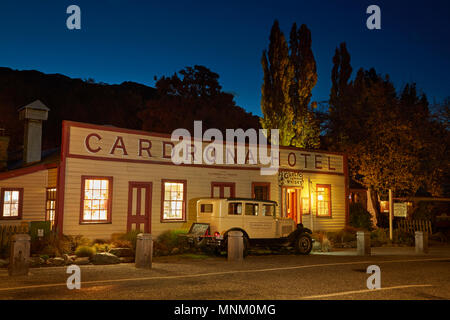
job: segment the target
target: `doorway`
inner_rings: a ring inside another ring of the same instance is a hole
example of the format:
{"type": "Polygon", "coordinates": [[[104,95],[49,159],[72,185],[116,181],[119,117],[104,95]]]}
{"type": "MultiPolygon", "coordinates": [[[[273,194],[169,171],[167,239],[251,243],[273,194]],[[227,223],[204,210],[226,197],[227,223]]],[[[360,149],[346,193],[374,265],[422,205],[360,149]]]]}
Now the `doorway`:
{"type": "Polygon", "coordinates": [[[147,233],[151,233],[151,210],[152,188],[152,182],[129,182],[128,212],[127,223],[127,232],[134,230],[138,230],[147,233]]]}

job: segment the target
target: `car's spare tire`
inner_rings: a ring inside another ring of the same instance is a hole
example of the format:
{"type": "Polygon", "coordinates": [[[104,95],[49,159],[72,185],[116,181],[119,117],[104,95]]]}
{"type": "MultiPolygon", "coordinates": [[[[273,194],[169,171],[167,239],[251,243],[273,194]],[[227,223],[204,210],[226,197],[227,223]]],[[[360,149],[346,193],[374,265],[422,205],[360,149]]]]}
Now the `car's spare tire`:
{"type": "Polygon", "coordinates": [[[305,255],[309,254],[311,252],[313,243],[310,235],[306,233],[301,233],[296,239],[294,245],[295,243],[295,248],[297,253],[305,255]]]}

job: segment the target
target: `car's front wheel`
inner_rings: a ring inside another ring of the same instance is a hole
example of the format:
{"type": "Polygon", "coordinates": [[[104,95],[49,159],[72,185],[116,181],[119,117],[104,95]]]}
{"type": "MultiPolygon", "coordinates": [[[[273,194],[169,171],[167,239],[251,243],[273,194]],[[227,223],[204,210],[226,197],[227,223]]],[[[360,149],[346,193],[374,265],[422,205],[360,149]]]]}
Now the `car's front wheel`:
{"type": "Polygon", "coordinates": [[[297,253],[301,254],[306,255],[310,253],[312,249],[312,239],[310,235],[305,233],[302,233],[296,238],[295,243],[295,248],[297,252],[297,253]]]}

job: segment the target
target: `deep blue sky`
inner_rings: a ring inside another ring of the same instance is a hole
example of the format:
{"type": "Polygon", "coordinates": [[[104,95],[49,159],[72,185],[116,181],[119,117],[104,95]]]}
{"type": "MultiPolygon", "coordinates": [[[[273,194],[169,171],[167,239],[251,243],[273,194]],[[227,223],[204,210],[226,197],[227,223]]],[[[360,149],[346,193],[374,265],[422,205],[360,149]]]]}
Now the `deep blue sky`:
{"type": "Polygon", "coordinates": [[[193,0],[175,1],[75,0],[42,1],[0,0],[0,66],[22,70],[33,69],[48,73],[59,73],[76,78],[89,78],[108,83],[131,81],[154,85],[154,76],[170,75],[186,66],[201,64],[218,73],[224,90],[235,94],[237,104],[260,116],[260,92],[262,77],[260,61],[262,50],[268,46],[268,38],[274,19],[278,19],[282,29],[288,37],[292,23],[305,24],[312,30],[313,48],[318,67],[318,82],[313,92],[313,99],[320,101],[329,98],[331,60],[337,45],[344,40],[351,54],[353,69],[375,67],[379,73],[388,73],[398,88],[413,80],[432,100],[440,101],[450,94],[450,0],[413,1],[409,0],[373,1],[357,0],[236,1],[199,1],[193,0]],[[371,31],[366,28],[366,7],[371,4],[380,5],[382,15],[382,30],[371,31]],[[82,15],[82,30],[73,31],[66,29],[66,8],[72,4],[80,5],[82,15]]]}

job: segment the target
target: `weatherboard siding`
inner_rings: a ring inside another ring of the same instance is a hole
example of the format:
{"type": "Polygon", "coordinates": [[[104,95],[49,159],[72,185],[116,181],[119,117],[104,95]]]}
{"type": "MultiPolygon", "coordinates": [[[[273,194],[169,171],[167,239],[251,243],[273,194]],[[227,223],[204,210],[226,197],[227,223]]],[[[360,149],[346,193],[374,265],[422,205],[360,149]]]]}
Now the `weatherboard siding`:
{"type": "Polygon", "coordinates": [[[23,222],[38,221],[45,221],[46,189],[48,185],[49,170],[41,170],[35,172],[7,179],[0,180],[0,188],[23,188],[23,204],[22,219],[12,220],[0,220],[0,225],[17,225],[23,222]]]}

